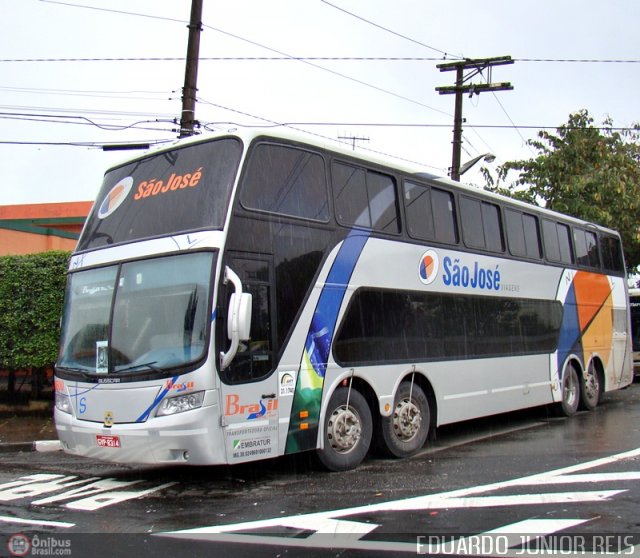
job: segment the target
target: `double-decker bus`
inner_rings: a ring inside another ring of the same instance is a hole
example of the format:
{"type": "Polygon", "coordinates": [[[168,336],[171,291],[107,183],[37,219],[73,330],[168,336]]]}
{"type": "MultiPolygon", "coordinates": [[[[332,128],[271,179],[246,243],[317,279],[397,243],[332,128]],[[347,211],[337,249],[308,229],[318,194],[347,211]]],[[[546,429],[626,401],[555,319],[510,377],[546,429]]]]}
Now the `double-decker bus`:
{"type": "Polygon", "coordinates": [[[640,288],[630,288],[629,292],[631,328],[634,376],[640,376],[640,288]]]}
{"type": "Polygon", "coordinates": [[[232,464],[315,449],[322,464],[332,471],[357,467],[374,443],[391,456],[406,457],[420,451],[433,429],[449,423],[552,403],[568,415],[596,406],[605,392],[622,388],[632,382],[627,285],[620,237],[614,231],[381,160],[360,157],[286,131],[274,133],[250,129],[188,139],[109,169],[70,262],[59,353],[55,374],[55,424],[65,451],[114,462],[181,464],[232,464]]]}

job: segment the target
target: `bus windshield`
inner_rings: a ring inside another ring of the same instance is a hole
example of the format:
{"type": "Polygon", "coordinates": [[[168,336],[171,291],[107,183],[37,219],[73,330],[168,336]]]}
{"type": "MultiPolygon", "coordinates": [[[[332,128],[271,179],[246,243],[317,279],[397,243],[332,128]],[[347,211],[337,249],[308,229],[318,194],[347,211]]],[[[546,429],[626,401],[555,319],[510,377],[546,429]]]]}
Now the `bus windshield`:
{"type": "Polygon", "coordinates": [[[163,152],[136,160],[106,172],[103,184],[79,241],[77,250],[84,250],[168,234],[174,234],[201,229],[221,229],[224,223],[232,186],[236,175],[242,150],[240,140],[225,138],[163,152]]]}
{"type": "Polygon", "coordinates": [[[160,372],[199,361],[205,354],[209,320],[210,286],[215,254],[210,252],[199,252],[130,262],[72,273],[68,282],[62,330],[62,339],[57,369],[90,374],[104,374],[160,372]]]}

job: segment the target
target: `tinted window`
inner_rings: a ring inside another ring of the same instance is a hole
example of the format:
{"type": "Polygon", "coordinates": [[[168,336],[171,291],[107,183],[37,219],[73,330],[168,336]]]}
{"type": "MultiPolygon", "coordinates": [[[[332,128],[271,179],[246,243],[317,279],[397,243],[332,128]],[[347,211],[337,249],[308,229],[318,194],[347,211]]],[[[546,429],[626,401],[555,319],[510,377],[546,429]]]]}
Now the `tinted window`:
{"type": "Polygon", "coordinates": [[[557,227],[559,244],[561,261],[564,263],[573,263],[573,259],[572,255],[570,235],[570,230],[568,226],[562,224],[558,224],[557,227]]]}
{"type": "Polygon", "coordinates": [[[467,246],[498,252],[503,251],[502,230],[500,220],[500,214],[498,206],[463,196],[460,200],[461,215],[464,241],[467,246]]]}
{"type": "Polygon", "coordinates": [[[505,218],[509,250],[512,255],[531,258],[540,258],[540,243],[538,225],[536,216],[522,213],[518,211],[510,209],[505,209],[505,218]]]}
{"type": "MultiPolygon", "coordinates": [[[[233,360],[223,373],[224,380],[229,383],[241,383],[259,378],[270,372],[273,364],[272,329],[272,318],[270,277],[269,264],[265,261],[234,258],[231,265],[241,279],[244,291],[252,294],[251,305],[251,319],[250,340],[240,344],[237,354],[233,360]]],[[[218,323],[221,347],[228,347],[226,315],[228,315],[228,303],[233,287],[229,285],[221,287],[221,294],[222,304],[220,314],[222,318],[218,323]]]]}
{"type": "Polygon", "coordinates": [[[242,149],[240,142],[234,139],[224,139],[190,145],[139,159],[110,171],[105,176],[103,184],[78,244],[80,250],[140,239],[207,228],[221,229],[224,223],[242,149]]]}
{"type": "Polygon", "coordinates": [[[482,212],[486,249],[497,252],[503,251],[504,247],[503,245],[500,212],[498,206],[482,202],[482,212]]]}
{"type": "Polygon", "coordinates": [[[452,194],[448,192],[436,189],[431,190],[436,239],[444,243],[455,244],[458,242],[458,233],[456,223],[454,199],[452,194]]]}
{"type": "Polygon", "coordinates": [[[408,232],[411,237],[422,240],[432,240],[452,244],[458,242],[453,201],[453,197],[450,193],[423,185],[413,183],[406,181],[404,185],[404,200],[408,232]]]}
{"type": "Polygon", "coordinates": [[[557,301],[551,301],[405,291],[361,289],[354,295],[337,336],[334,351],[336,360],[345,366],[373,362],[395,362],[425,360],[464,359],[529,354],[539,352],[551,352],[556,349],[562,317],[562,305],[557,301]]]}
{"type": "Polygon", "coordinates": [[[328,221],[329,212],[324,161],[320,155],[307,151],[279,145],[259,144],[253,150],[250,156],[243,182],[241,197],[241,202],[244,207],[251,209],[321,221],[328,221]]]}
{"type": "Polygon", "coordinates": [[[546,256],[551,261],[569,264],[573,263],[570,235],[570,231],[568,226],[544,219],[543,222],[543,234],[546,256]]]}
{"type": "Polygon", "coordinates": [[[404,186],[404,198],[405,210],[407,221],[407,232],[413,238],[424,240],[432,240],[435,235],[430,188],[420,185],[405,181],[404,186]]]}
{"type": "Polygon", "coordinates": [[[482,221],[482,215],[479,201],[472,198],[460,197],[460,206],[464,244],[470,247],[485,248],[484,235],[482,221]]]}
{"type": "Polygon", "coordinates": [[[623,274],[625,270],[621,244],[618,238],[606,235],[602,235],[600,238],[600,247],[602,255],[603,263],[604,268],[608,271],[620,274],[623,274]]]}
{"type": "Polygon", "coordinates": [[[595,234],[591,232],[585,232],[589,265],[592,267],[600,267],[600,262],[597,244],[597,238],[595,234]]]}
{"type": "Polygon", "coordinates": [[[596,268],[600,266],[597,244],[597,238],[595,234],[591,232],[576,228],[574,231],[575,252],[577,265],[588,267],[596,268]]]}
{"type": "Polygon", "coordinates": [[[526,248],[526,256],[533,258],[540,258],[542,255],[541,251],[540,234],[539,229],[538,220],[534,215],[522,214],[526,248]]]}
{"type": "Polygon", "coordinates": [[[395,233],[399,232],[398,209],[394,178],[384,174],[366,170],[341,163],[334,163],[332,169],[334,193],[337,219],[341,224],[358,226],[382,231],[395,233]]]}
{"type": "Polygon", "coordinates": [[[371,225],[373,229],[382,231],[395,233],[399,232],[398,217],[398,210],[396,196],[395,183],[393,179],[387,175],[373,172],[367,172],[367,186],[369,197],[369,205],[371,217],[371,225]]]}

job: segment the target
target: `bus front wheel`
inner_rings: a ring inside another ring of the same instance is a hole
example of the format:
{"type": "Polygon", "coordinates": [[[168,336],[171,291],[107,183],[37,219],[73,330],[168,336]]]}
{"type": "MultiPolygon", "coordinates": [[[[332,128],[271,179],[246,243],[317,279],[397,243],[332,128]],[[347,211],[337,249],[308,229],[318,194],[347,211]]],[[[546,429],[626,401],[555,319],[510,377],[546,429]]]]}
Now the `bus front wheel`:
{"type": "Polygon", "coordinates": [[[331,396],[324,420],[324,448],[317,451],[319,462],[327,469],[331,471],[343,471],[355,468],[363,461],[368,452],[372,436],[372,414],[365,399],[356,389],[345,387],[339,387],[331,396]]]}
{"type": "Polygon", "coordinates": [[[415,383],[405,381],[400,384],[395,397],[393,413],[388,417],[384,417],[381,421],[381,428],[383,451],[393,457],[402,458],[411,456],[421,449],[427,438],[430,425],[430,410],[428,400],[423,390],[415,383]]]}

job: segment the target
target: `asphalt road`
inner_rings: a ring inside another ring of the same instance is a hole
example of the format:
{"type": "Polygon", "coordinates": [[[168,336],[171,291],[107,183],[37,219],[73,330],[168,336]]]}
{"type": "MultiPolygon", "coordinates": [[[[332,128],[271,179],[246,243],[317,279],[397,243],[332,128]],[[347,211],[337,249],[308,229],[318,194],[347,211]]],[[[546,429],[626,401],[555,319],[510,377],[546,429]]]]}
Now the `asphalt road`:
{"type": "Polygon", "coordinates": [[[596,411],[580,413],[571,419],[557,418],[547,407],[440,428],[437,440],[429,443],[420,454],[404,461],[372,457],[356,470],[343,473],[324,473],[305,455],[231,467],[152,467],[115,465],[75,458],[59,453],[0,453],[0,556],[27,555],[116,556],[274,556],[388,556],[435,553],[450,555],[603,555],[604,551],[640,556],[640,468],[640,383],[608,396],[596,411]]]}

